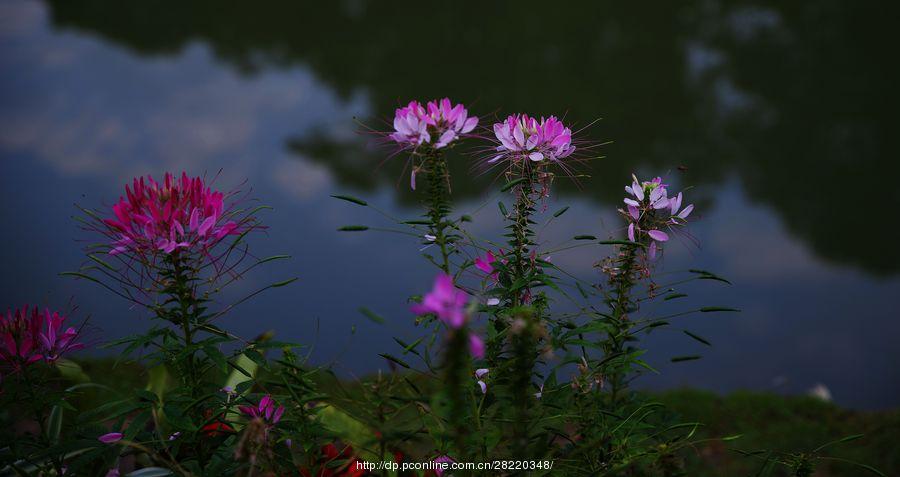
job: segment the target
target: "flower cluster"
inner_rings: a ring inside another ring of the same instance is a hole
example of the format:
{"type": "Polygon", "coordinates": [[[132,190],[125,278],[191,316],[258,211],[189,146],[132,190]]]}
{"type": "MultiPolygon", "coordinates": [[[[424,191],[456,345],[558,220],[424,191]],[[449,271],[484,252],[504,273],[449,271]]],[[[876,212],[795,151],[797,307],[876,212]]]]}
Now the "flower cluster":
{"type": "Polygon", "coordinates": [[[657,177],[650,181],[641,182],[634,175],[632,186],[626,186],[625,191],[630,196],[623,199],[626,206],[624,214],[629,223],[627,235],[630,241],[637,242],[645,235],[649,238],[648,256],[652,259],[656,257],[658,249],[665,242],[669,240],[669,234],[662,229],[672,230],[673,226],[682,226],[686,224],[686,220],[693,210],[693,203],[681,208],[683,197],[681,191],[674,197],[668,197],[667,185],[663,183],[661,178],[657,177]]]}
{"type": "Polygon", "coordinates": [[[499,153],[487,162],[494,163],[502,159],[517,162],[527,160],[534,162],[549,161],[557,161],[571,155],[576,149],[572,142],[572,131],[554,116],[538,120],[525,114],[510,115],[504,122],[495,123],[493,127],[496,139],[499,143],[495,150],[499,153]]]}
{"type": "Polygon", "coordinates": [[[5,316],[0,313],[0,364],[15,372],[30,364],[42,360],[51,364],[68,352],[82,349],[84,345],[75,341],[80,333],[73,327],[63,328],[65,317],[58,312],[51,312],[46,309],[42,312],[37,307],[31,308],[27,306],[9,312],[5,316]]]}
{"type": "Polygon", "coordinates": [[[416,148],[425,144],[430,144],[436,149],[444,148],[464,134],[471,132],[477,126],[478,118],[474,116],[469,117],[466,108],[461,104],[453,105],[447,97],[443,99],[431,101],[424,107],[417,101],[411,101],[406,107],[396,109],[393,125],[396,132],[389,135],[391,139],[405,147],[416,148]]]}
{"type": "MultiPolygon", "coordinates": [[[[418,315],[433,314],[450,329],[455,330],[465,327],[468,317],[469,296],[463,291],[456,288],[450,275],[441,272],[436,278],[432,290],[424,296],[421,303],[415,304],[411,307],[412,311],[418,315]]],[[[480,359],[484,356],[485,350],[484,342],[478,335],[470,334],[468,338],[470,353],[475,357],[480,359]]]]}
{"type": "Polygon", "coordinates": [[[270,395],[265,395],[260,401],[256,407],[250,406],[239,406],[239,410],[244,414],[252,418],[264,421],[271,426],[273,426],[279,422],[285,410],[284,406],[280,405],[276,408],[274,400],[272,399],[270,395]]]}
{"type": "Polygon", "coordinates": [[[239,224],[226,218],[227,214],[224,208],[224,193],[212,190],[200,177],[189,178],[185,172],[178,178],[166,172],[162,185],[150,176],[135,178],[131,187],[126,185],[126,196],[113,206],[114,217],[102,221],[109,229],[107,234],[115,238],[110,254],[133,253],[142,256],[155,254],[160,251],[166,254],[172,254],[181,249],[206,251],[227,236],[241,233],[239,224]]]}

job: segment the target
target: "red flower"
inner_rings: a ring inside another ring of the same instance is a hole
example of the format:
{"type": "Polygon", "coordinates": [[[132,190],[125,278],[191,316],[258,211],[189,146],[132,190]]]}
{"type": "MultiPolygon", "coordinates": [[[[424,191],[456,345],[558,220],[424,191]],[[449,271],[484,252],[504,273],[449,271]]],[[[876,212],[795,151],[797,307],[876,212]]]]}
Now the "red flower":
{"type": "Polygon", "coordinates": [[[299,470],[304,477],[360,477],[366,475],[366,471],[357,466],[358,461],[351,446],[347,445],[342,450],[338,450],[336,445],[329,443],[321,448],[322,455],[315,464],[316,472],[314,475],[307,467],[299,470]]]}

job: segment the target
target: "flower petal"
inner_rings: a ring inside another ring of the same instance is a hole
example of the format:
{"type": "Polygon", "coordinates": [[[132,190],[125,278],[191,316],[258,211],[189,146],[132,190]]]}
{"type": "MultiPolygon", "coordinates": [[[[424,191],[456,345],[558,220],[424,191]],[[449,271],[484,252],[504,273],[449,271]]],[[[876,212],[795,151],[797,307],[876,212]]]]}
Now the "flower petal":
{"type": "Polygon", "coordinates": [[[651,230],[647,232],[649,236],[653,239],[657,241],[664,242],[669,240],[669,236],[666,233],[659,230],[651,230]]]}

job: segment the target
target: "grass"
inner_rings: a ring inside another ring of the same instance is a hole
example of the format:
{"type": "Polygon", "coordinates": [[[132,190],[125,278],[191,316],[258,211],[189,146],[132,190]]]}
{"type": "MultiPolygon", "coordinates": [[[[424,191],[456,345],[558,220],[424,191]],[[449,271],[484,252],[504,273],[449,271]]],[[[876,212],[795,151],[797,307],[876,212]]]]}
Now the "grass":
{"type": "MultiPolygon", "coordinates": [[[[900,476],[900,410],[876,411],[853,411],[809,396],[785,396],[761,392],[741,391],[722,396],[712,392],[693,389],[679,389],[651,394],[654,400],[663,402],[678,422],[701,422],[705,425],[698,430],[697,438],[742,435],[737,439],[726,442],[715,440],[702,444],[686,455],[687,476],[754,476],[762,466],[761,460],[742,455],[734,449],[749,451],[762,450],[789,452],[809,452],[823,444],[851,435],[864,434],[860,439],[829,446],[820,455],[856,461],[873,466],[888,476],[900,476]]],[[[119,390],[145,387],[148,374],[138,365],[121,363],[115,367],[112,359],[78,360],[84,373],[94,382],[119,390]]],[[[821,461],[815,477],[877,475],[840,461],[821,461]]],[[[101,404],[103,393],[88,393],[78,405],[87,408],[101,404]]],[[[788,476],[787,470],[779,469],[772,476],[788,476]]],[[[348,388],[354,388],[356,383],[346,383],[348,388]]]]}
{"type": "MultiPolygon", "coordinates": [[[[860,439],[831,446],[822,451],[823,455],[856,461],[873,466],[889,476],[900,475],[900,410],[869,412],[847,410],[816,398],[804,396],[782,396],[769,393],[742,391],[723,396],[710,392],[691,389],[680,389],[661,393],[655,396],[683,421],[698,421],[706,424],[699,433],[703,436],[719,437],[741,434],[741,438],[726,443],[715,441],[698,448],[688,459],[688,476],[723,475],[754,475],[763,462],[739,454],[730,449],[749,451],[762,449],[787,452],[811,451],[823,444],[851,435],[864,434],[860,439]]],[[[820,463],[816,476],[855,476],[876,475],[858,467],[835,461],[820,463]]]]}

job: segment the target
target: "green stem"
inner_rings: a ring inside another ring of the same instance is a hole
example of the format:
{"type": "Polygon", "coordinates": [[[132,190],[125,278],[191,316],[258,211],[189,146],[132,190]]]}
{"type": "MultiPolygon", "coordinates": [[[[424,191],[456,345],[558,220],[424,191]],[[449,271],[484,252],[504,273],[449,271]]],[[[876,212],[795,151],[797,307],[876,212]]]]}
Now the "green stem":
{"type": "MultiPolygon", "coordinates": [[[[190,348],[193,344],[193,331],[191,322],[194,313],[191,309],[193,302],[192,290],[188,284],[187,272],[176,255],[172,260],[173,264],[173,271],[174,287],[171,292],[179,305],[178,320],[181,324],[185,347],[190,348]]],[[[187,355],[185,361],[188,377],[187,383],[191,389],[192,393],[192,397],[196,397],[196,386],[198,378],[194,361],[194,352],[190,351],[187,355]]]]}
{"type": "Polygon", "coordinates": [[[429,184],[428,192],[429,204],[428,217],[431,221],[430,230],[435,239],[435,243],[440,247],[441,259],[439,266],[445,273],[450,274],[449,250],[446,229],[448,225],[447,218],[450,212],[449,197],[449,172],[444,156],[440,153],[433,153],[426,156],[425,161],[428,170],[429,184]]]}
{"type": "Polygon", "coordinates": [[[534,317],[530,310],[518,314],[517,319],[523,320],[525,324],[512,338],[513,355],[514,359],[511,380],[511,387],[513,394],[513,402],[514,408],[511,446],[513,451],[513,457],[517,459],[527,459],[529,455],[529,432],[531,417],[531,401],[532,393],[531,382],[535,359],[534,317]]]}
{"type": "Polygon", "coordinates": [[[457,449],[457,459],[463,459],[468,456],[467,436],[470,432],[465,418],[466,410],[465,396],[466,392],[465,384],[468,367],[467,348],[468,335],[465,327],[452,331],[448,344],[445,370],[446,388],[449,394],[449,409],[454,443],[457,449]]]}
{"type": "Polygon", "coordinates": [[[516,291],[512,297],[512,303],[514,307],[522,304],[524,295],[530,283],[531,265],[529,254],[529,248],[532,244],[531,239],[533,233],[530,228],[530,218],[534,210],[534,184],[536,180],[536,168],[523,166],[520,172],[520,176],[526,178],[516,189],[516,196],[512,228],[513,238],[511,244],[513,248],[513,283],[524,283],[524,291],[516,291]]]}

